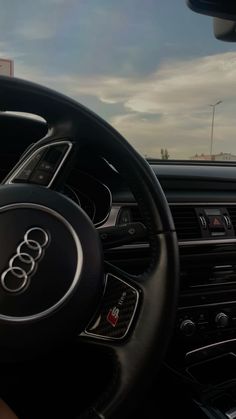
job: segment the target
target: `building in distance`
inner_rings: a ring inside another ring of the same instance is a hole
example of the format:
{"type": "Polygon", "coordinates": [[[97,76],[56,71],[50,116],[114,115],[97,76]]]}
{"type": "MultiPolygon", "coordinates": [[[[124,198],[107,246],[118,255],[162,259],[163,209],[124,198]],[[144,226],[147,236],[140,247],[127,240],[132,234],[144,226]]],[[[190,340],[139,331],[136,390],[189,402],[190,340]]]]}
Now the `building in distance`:
{"type": "Polygon", "coordinates": [[[236,155],[230,154],[232,153],[228,153],[220,152],[222,153],[212,155],[200,154],[195,154],[195,155],[190,157],[190,160],[192,160],[199,161],[197,160],[206,161],[236,161],[236,155]]]}

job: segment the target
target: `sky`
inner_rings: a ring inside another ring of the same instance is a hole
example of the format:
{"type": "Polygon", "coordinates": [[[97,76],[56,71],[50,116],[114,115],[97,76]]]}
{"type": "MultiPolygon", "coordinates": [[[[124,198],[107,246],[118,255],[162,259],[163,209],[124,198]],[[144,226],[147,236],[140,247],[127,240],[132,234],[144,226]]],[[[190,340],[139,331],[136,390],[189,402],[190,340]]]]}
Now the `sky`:
{"type": "Polygon", "coordinates": [[[171,159],[187,159],[196,154],[209,154],[212,114],[212,108],[208,105],[223,101],[216,108],[214,131],[213,153],[228,152],[236,155],[235,121],[236,105],[236,44],[226,43],[216,40],[213,34],[212,18],[194,13],[188,9],[184,0],[28,0],[0,0],[0,58],[10,58],[14,60],[14,75],[45,85],[72,97],[97,113],[111,124],[142,154],[148,157],[160,158],[161,148],[167,148],[171,159]]]}

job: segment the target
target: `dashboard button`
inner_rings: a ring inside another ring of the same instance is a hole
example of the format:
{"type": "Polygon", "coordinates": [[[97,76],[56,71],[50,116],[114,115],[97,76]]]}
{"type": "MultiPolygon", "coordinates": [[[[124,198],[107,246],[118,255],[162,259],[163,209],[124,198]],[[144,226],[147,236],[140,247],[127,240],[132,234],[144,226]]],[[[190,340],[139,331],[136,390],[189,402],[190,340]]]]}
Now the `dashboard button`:
{"type": "Polygon", "coordinates": [[[118,225],[122,225],[129,224],[132,220],[131,212],[129,208],[124,208],[120,210],[118,217],[118,225]]]}
{"type": "Polygon", "coordinates": [[[187,319],[183,321],[182,322],[180,325],[180,331],[186,336],[192,336],[195,332],[196,327],[195,323],[191,320],[189,319],[187,319]]]}
{"type": "Polygon", "coordinates": [[[44,153],[44,150],[41,150],[37,152],[35,156],[31,158],[29,162],[24,166],[12,181],[14,183],[27,182],[30,178],[38,163],[42,157],[44,153]]]}
{"type": "Polygon", "coordinates": [[[21,170],[17,176],[14,180],[14,182],[18,183],[19,182],[27,182],[32,173],[33,169],[30,169],[26,167],[25,169],[21,170]]]}
{"type": "Polygon", "coordinates": [[[31,182],[34,183],[39,184],[45,186],[47,186],[49,184],[52,177],[51,173],[45,172],[46,171],[36,170],[30,179],[31,182]]]}
{"type": "Polygon", "coordinates": [[[212,231],[224,231],[225,229],[225,225],[222,216],[210,216],[208,217],[209,221],[209,229],[212,231]]]}
{"type": "Polygon", "coordinates": [[[43,149],[41,150],[40,150],[31,158],[30,163],[34,163],[35,166],[39,161],[40,161],[43,156],[45,152],[45,150],[43,149]]]}
{"type": "Polygon", "coordinates": [[[215,322],[217,326],[217,327],[222,328],[227,327],[229,322],[229,318],[225,313],[221,312],[217,314],[215,318],[215,322]]]}
{"type": "Polygon", "coordinates": [[[33,161],[30,161],[17,175],[14,179],[13,182],[27,182],[32,174],[34,169],[35,169],[35,165],[33,161]]]}

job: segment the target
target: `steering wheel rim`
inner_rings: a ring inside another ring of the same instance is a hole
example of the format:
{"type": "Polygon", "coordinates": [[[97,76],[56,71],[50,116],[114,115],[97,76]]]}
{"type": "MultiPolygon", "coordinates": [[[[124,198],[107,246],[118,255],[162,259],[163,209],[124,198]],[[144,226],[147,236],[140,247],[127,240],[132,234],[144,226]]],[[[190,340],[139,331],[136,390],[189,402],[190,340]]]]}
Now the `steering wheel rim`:
{"type": "MultiPolygon", "coordinates": [[[[49,128],[48,135],[28,149],[19,163],[27,159],[40,147],[54,143],[59,140],[68,138],[74,142],[78,142],[77,147],[90,147],[98,154],[108,159],[127,181],[139,205],[148,231],[151,254],[150,262],[147,270],[136,278],[106,264],[106,273],[111,271],[112,275],[134,287],[139,293],[139,303],[128,335],[120,342],[110,340],[96,339],[86,333],[79,339],[86,344],[97,345],[111,352],[116,362],[116,378],[106,394],[102,395],[86,413],[96,417],[120,417],[121,413],[127,406],[127,398],[137,397],[138,392],[142,391],[147,375],[154,371],[153,365],[158,366],[163,358],[168,344],[172,328],[174,324],[178,292],[178,275],[179,263],[177,239],[173,221],[167,201],[159,182],[148,164],[119,133],[103,120],[80,104],[69,98],[44,87],[23,80],[4,77],[0,77],[0,108],[4,110],[34,113],[41,116],[48,122],[49,128]]],[[[39,187],[29,185],[35,192],[29,191],[27,186],[12,186],[5,185],[0,190],[0,195],[5,193],[5,202],[14,200],[8,188],[18,188],[19,193],[18,204],[20,200],[20,195],[26,188],[28,196],[33,195],[31,202],[38,201],[39,187]]],[[[41,200],[49,199],[50,192],[57,193],[48,190],[41,200]]],[[[17,165],[6,178],[5,183],[18,167],[17,165]]],[[[91,224],[86,220],[87,228],[92,229],[91,224]]],[[[93,295],[93,305],[97,299],[93,295]]],[[[101,288],[101,279],[97,288],[101,288]]],[[[93,308],[95,315],[97,306],[93,308]]],[[[0,331],[2,326],[0,318],[0,331]]],[[[99,299],[102,293],[100,289],[99,299]]]]}

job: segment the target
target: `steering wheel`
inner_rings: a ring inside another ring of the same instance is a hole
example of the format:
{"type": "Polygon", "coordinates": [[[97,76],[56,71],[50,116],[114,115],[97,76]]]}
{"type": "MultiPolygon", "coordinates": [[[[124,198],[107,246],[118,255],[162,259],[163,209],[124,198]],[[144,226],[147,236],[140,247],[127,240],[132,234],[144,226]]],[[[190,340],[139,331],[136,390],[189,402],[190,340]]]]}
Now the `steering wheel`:
{"type": "Polygon", "coordinates": [[[67,339],[78,338],[78,343],[96,346],[111,353],[116,361],[116,374],[108,391],[87,408],[87,416],[100,418],[121,417],[127,411],[127,400],[132,401],[141,392],[146,381],[163,359],[174,323],[178,291],[178,248],[176,234],[169,207],[161,187],[149,165],[116,130],[96,115],[75,101],[54,91],[30,82],[1,76],[0,81],[0,110],[27,112],[42,116],[47,122],[49,127],[47,135],[39,141],[31,145],[5,179],[0,188],[0,233],[1,246],[0,269],[0,353],[2,362],[17,361],[20,353],[37,353],[37,348],[56,345],[67,339]],[[140,208],[148,233],[151,255],[148,269],[140,276],[131,275],[104,261],[101,242],[97,231],[89,218],[78,205],[57,190],[64,182],[75,157],[85,147],[106,158],[127,181],[140,208]]]}

